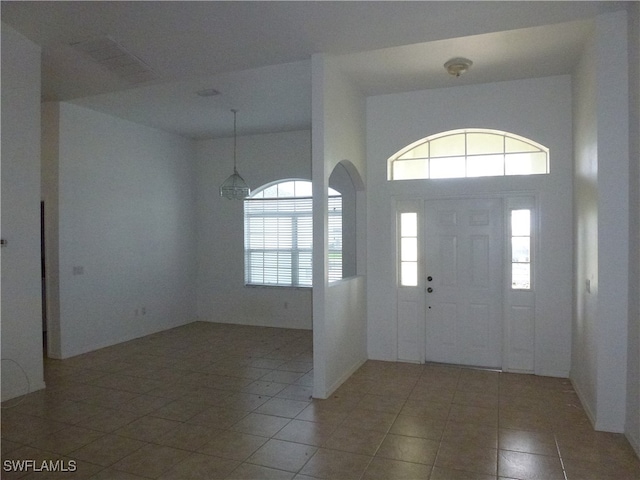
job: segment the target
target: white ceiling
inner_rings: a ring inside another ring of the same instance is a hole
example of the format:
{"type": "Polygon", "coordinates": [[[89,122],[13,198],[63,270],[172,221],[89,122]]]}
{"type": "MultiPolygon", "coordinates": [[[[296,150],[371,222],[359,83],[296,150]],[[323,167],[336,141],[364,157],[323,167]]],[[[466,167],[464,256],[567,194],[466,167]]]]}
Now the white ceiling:
{"type": "Polygon", "coordinates": [[[231,108],[238,109],[238,129],[241,134],[291,130],[309,128],[311,121],[311,54],[324,53],[338,56],[344,71],[353,78],[365,94],[369,95],[570,73],[593,24],[590,20],[599,13],[625,8],[625,2],[428,2],[424,1],[358,2],[307,1],[289,2],[259,1],[255,2],[181,1],[22,2],[2,1],[2,21],[43,47],[43,100],[67,100],[106,113],[193,138],[207,138],[231,135],[233,120],[231,108]],[[130,84],[69,45],[73,43],[108,36],[150,67],[155,78],[145,84],[130,84]],[[466,56],[475,62],[470,71],[460,78],[449,77],[442,66],[449,57],[466,56]],[[194,92],[213,87],[222,94],[204,98],[194,92]]]}

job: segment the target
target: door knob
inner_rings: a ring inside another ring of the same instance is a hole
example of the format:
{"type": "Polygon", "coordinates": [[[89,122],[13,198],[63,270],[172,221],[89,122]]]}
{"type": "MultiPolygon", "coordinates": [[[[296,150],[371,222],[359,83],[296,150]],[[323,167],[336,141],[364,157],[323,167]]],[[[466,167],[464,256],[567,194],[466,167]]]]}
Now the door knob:
{"type": "Polygon", "coordinates": [[[428,286],[427,291],[428,293],[432,293],[433,292],[433,288],[429,287],[428,286]]]}

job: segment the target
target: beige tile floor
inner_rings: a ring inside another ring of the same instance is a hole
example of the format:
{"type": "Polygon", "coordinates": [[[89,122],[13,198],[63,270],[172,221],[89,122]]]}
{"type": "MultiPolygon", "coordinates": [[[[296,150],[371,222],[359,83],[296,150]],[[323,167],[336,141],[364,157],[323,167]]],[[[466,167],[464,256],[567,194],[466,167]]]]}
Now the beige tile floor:
{"type": "Polygon", "coordinates": [[[99,480],[172,479],[406,479],[479,479],[610,480],[640,479],[640,462],[623,436],[593,431],[568,380],[432,365],[421,365],[368,361],[328,400],[312,400],[312,335],[305,331],[195,323],[62,361],[47,360],[45,366],[47,389],[6,402],[2,407],[2,479],[49,479],[66,478],[99,480]],[[71,469],[73,459],[76,471],[63,473],[7,471],[5,460],[32,459],[41,470],[43,459],[71,469]]]}

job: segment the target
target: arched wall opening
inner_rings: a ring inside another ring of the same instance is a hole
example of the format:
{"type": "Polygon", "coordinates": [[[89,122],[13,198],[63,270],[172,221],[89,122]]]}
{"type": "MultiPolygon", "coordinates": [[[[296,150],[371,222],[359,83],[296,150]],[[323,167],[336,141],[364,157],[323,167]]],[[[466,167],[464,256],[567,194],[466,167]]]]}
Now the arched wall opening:
{"type": "Polygon", "coordinates": [[[343,160],[335,166],[329,178],[329,187],[334,189],[341,193],[342,199],[342,278],[355,277],[358,273],[358,240],[358,225],[363,222],[358,222],[358,191],[363,191],[363,184],[359,174],[351,162],[347,160],[343,160]]]}

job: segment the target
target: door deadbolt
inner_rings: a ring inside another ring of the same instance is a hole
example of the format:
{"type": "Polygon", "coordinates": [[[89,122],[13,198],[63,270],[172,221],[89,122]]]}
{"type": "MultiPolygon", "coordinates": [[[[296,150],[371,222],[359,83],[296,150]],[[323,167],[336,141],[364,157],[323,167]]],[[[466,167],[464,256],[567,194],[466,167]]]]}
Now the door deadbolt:
{"type": "Polygon", "coordinates": [[[431,282],[433,279],[433,277],[432,276],[428,276],[427,279],[427,281],[431,282]]]}

